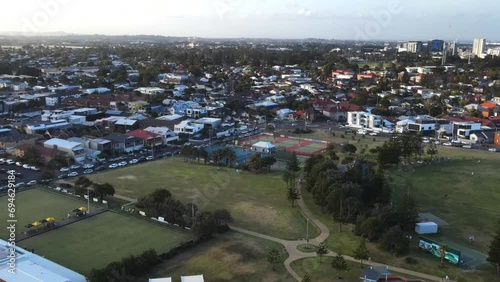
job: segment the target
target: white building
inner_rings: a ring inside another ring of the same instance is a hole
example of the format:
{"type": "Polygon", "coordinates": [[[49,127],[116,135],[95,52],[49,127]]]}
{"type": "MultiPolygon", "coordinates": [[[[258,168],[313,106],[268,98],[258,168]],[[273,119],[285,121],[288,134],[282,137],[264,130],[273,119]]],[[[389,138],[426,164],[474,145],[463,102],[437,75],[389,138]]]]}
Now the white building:
{"type": "Polygon", "coordinates": [[[76,162],[81,162],[85,160],[85,150],[83,146],[79,143],[57,138],[54,138],[44,142],[44,147],[54,149],[63,152],[67,153],[70,157],[74,158],[76,162]]]}
{"type": "Polygon", "coordinates": [[[3,240],[0,240],[0,252],[2,255],[2,262],[0,265],[0,281],[19,282],[37,281],[40,282],[83,282],[87,281],[84,276],[60,265],[42,257],[30,252],[16,246],[9,246],[7,242],[3,240]],[[11,253],[11,249],[16,258],[16,270],[15,274],[9,273],[9,265],[7,262],[11,253]]]}
{"type": "Polygon", "coordinates": [[[251,150],[259,153],[271,153],[275,151],[276,149],[274,145],[268,142],[258,142],[254,144],[253,144],[251,148],[251,150]]]}
{"type": "Polygon", "coordinates": [[[358,128],[381,129],[382,127],[382,120],[381,116],[376,115],[366,112],[348,112],[347,115],[347,122],[349,127],[358,128]]]}
{"type": "Polygon", "coordinates": [[[167,144],[168,143],[179,139],[179,137],[172,131],[167,127],[148,127],[144,129],[144,130],[149,132],[161,135],[163,140],[163,144],[167,144]]]}
{"type": "Polygon", "coordinates": [[[174,132],[177,134],[181,133],[190,134],[190,135],[195,134],[203,130],[204,126],[205,125],[196,123],[192,120],[185,120],[180,123],[174,126],[174,132]]]}
{"type": "Polygon", "coordinates": [[[472,54],[478,56],[476,57],[481,57],[484,51],[484,49],[486,44],[486,40],[481,38],[476,38],[473,43],[472,54]]]}
{"type": "Polygon", "coordinates": [[[140,94],[151,95],[160,95],[164,93],[165,91],[165,89],[156,87],[143,87],[133,90],[136,91],[142,93],[140,94]]]}
{"type": "Polygon", "coordinates": [[[57,97],[45,97],[45,102],[46,106],[56,106],[59,102],[59,98],[57,97]]]}

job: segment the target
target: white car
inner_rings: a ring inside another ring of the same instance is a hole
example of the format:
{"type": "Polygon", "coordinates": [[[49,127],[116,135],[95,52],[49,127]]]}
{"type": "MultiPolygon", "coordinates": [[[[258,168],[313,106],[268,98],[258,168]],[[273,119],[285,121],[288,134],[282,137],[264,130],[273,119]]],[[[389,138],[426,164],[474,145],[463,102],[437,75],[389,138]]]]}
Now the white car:
{"type": "Polygon", "coordinates": [[[425,139],[421,142],[428,144],[426,143],[430,143],[430,140],[426,139],[425,139]]]}
{"type": "Polygon", "coordinates": [[[447,146],[451,146],[454,144],[450,142],[446,142],[441,145],[447,146]]]}
{"type": "Polygon", "coordinates": [[[370,132],[369,135],[372,136],[376,136],[379,134],[376,132],[370,132]]]}
{"type": "Polygon", "coordinates": [[[137,159],[133,159],[129,161],[129,164],[135,164],[139,161],[137,159]]]}
{"type": "Polygon", "coordinates": [[[82,173],[86,174],[90,174],[93,173],[93,170],[91,169],[87,169],[82,173]]]}
{"type": "Polygon", "coordinates": [[[32,180],[28,182],[27,185],[29,186],[36,185],[37,184],[37,180],[32,180]]]}
{"type": "Polygon", "coordinates": [[[81,167],[78,165],[72,165],[70,168],[73,170],[78,169],[81,167]]]}
{"type": "Polygon", "coordinates": [[[359,130],[358,129],[357,134],[362,135],[366,135],[367,133],[367,131],[363,130],[359,130]]]}
{"type": "Polygon", "coordinates": [[[25,163],[22,167],[26,169],[30,169],[32,167],[30,165],[26,164],[25,163]]]}
{"type": "Polygon", "coordinates": [[[497,152],[497,149],[495,148],[491,148],[489,149],[488,150],[488,151],[493,152],[497,152]]]}
{"type": "Polygon", "coordinates": [[[24,187],[26,184],[24,182],[20,182],[16,184],[15,187],[16,188],[24,187]]]}
{"type": "Polygon", "coordinates": [[[40,171],[40,169],[38,167],[32,166],[29,168],[34,171],[40,171]]]}
{"type": "Polygon", "coordinates": [[[463,145],[462,147],[467,149],[471,149],[472,147],[470,144],[468,145],[463,145]]]}
{"type": "Polygon", "coordinates": [[[145,159],[149,161],[154,159],[154,157],[153,156],[152,156],[145,157],[147,158],[145,159]]]}
{"type": "Polygon", "coordinates": [[[6,163],[11,165],[16,163],[11,159],[7,159],[9,160],[6,160],[6,163]]]}
{"type": "Polygon", "coordinates": [[[123,161],[119,163],[118,166],[126,166],[127,164],[127,162],[125,161],[123,161]]]}
{"type": "Polygon", "coordinates": [[[73,177],[78,176],[78,172],[72,172],[68,174],[68,177],[73,177]]]}
{"type": "Polygon", "coordinates": [[[107,167],[112,168],[116,168],[119,166],[115,163],[111,164],[107,167]]]}
{"type": "Polygon", "coordinates": [[[92,164],[87,164],[83,165],[83,168],[86,169],[90,169],[94,167],[94,165],[92,164]]]}
{"type": "Polygon", "coordinates": [[[20,162],[16,162],[16,164],[15,162],[16,166],[20,166],[20,167],[24,165],[20,162]]]}
{"type": "Polygon", "coordinates": [[[66,172],[70,170],[69,168],[65,167],[64,167],[60,169],[60,172],[66,172]]]}

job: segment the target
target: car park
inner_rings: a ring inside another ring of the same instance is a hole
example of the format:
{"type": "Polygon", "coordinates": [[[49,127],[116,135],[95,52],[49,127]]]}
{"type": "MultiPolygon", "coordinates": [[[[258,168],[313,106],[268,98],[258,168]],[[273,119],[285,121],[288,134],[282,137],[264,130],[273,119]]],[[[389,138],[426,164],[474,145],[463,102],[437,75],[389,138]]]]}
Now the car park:
{"type": "Polygon", "coordinates": [[[37,184],[37,180],[32,180],[28,182],[27,185],[29,186],[36,185],[37,184]]]}
{"type": "Polygon", "coordinates": [[[90,174],[94,172],[92,169],[87,169],[82,173],[86,174],[90,174]]]}
{"type": "Polygon", "coordinates": [[[78,176],[78,172],[72,172],[68,174],[68,177],[73,177],[78,176]]]}
{"type": "Polygon", "coordinates": [[[69,168],[65,167],[64,167],[60,169],[60,172],[66,172],[70,170],[69,168]]]}

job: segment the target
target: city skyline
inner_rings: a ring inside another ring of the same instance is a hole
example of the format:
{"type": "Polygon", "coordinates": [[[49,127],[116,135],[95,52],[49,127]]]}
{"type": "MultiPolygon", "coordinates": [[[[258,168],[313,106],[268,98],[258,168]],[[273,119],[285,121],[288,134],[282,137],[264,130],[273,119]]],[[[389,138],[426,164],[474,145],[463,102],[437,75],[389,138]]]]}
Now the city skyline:
{"type": "Polygon", "coordinates": [[[64,0],[53,0],[41,1],[30,0],[21,2],[7,2],[2,4],[8,13],[0,19],[0,33],[19,32],[26,34],[61,32],[76,34],[133,35],[141,34],[171,36],[214,38],[259,38],[292,39],[317,38],[347,40],[428,40],[437,38],[447,40],[471,41],[475,38],[485,38],[491,41],[499,41],[500,37],[496,32],[500,27],[500,22],[496,21],[494,11],[500,10],[500,2],[494,3],[485,0],[473,1],[463,0],[457,1],[445,0],[437,2],[425,0],[414,3],[394,0],[365,2],[360,0],[331,2],[324,0],[307,1],[299,0],[280,0],[276,1],[264,0],[247,1],[235,0],[215,0],[211,1],[191,0],[181,2],[145,0],[140,2],[130,0],[117,3],[92,0],[81,3],[64,0]]]}

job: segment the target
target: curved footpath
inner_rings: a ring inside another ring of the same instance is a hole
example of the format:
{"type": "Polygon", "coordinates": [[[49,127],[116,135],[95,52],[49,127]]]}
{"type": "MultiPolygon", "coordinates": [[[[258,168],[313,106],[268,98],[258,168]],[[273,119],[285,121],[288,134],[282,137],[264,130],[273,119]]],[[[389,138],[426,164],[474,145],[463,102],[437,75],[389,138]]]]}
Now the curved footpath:
{"type": "MultiPolygon", "coordinates": [[[[248,230],[233,226],[229,226],[232,230],[252,236],[282,244],[286,249],[289,255],[287,259],[284,262],[285,267],[290,274],[298,281],[302,281],[302,278],[292,269],[291,264],[294,261],[306,258],[317,257],[316,253],[306,253],[298,250],[298,246],[304,244],[304,240],[285,240],[248,230]]],[[[319,220],[315,216],[306,205],[302,198],[297,201],[305,217],[315,224],[321,231],[319,236],[310,240],[310,244],[317,245],[320,243],[325,241],[330,235],[330,230],[319,220]]],[[[388,266],[390,270],[400,273],[423,279],[427,281],[434,281],[439,282],[444,280],[442,278],[426,274],[384,264],[371,261],[363,261],[364,265],[379,266],[388,266]]],[[[349,256],[343,256],[346,260],[359,263],[360,261],[349,256]]],[[[329,249],[329,253],[325,256],[336,256],[337,254],[329,249]]],[[[300,191],[300,184],[297,185],[300,191]]],[[[448,280],[449,282],[453,282],[452,280],[448,280]]]]}

